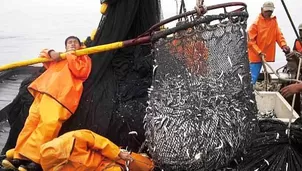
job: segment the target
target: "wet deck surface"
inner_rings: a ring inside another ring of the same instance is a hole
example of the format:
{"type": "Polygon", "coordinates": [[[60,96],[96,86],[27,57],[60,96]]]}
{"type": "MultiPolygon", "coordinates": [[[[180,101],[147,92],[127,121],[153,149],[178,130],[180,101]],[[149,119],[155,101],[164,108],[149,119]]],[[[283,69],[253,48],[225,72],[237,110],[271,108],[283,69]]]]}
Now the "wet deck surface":
{"type": "MultiPolygon", "coordinates": [[[[0,81],[0,110],[1,110],[7,105],[15,98],[18,93],[19,87],[22,81],[26,78],[30,76],[30,73],[20,73],[22,74],[17,74],[9,76],[6,78],[0,81]]],[[[0,121],[0,151],[1,151],[7,139],[9,131],[10,130],[8,122],[6,120],[4,121],[0,121]]]]}

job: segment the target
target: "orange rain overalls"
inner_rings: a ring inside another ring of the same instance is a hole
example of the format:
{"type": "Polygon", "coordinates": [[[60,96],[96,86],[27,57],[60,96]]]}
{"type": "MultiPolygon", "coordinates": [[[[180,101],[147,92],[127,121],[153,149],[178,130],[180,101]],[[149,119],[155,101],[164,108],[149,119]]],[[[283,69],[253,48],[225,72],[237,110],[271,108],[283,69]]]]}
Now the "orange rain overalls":
{"type": "Polygon", "coordinates": [[[255,84],[258,79],[262,66],[262,60],[259,56],[260,52],[261,53],[265,54],[267,63],[268,62],[273,62],[275,61],[275,57],[276,43],[277,42],[280,47],[281,48],[287,45],[287,44],[283,35],[278,25],[277,20],[275,16],[268,19],[266,19],[261,15],[263,14],[259,14],[258,18],[256,20],[250,27],[248,30],[248,55],[250,63],[250,67],[252,82],[252,84],[255,84]]]}
{"type": "Polygon", "coordinates": [[[256,20],[251,26],[248,30],[248,51],[249,61],[252,63],[257,63],[262,62],[261,58],[259,56],[260,53],[264,53],[266,56],[266,61],[269,62],[274,62],[275,60],[275,53],[276,45],[275,47],[276,42],[277,42],[280,48],[287,45],[287,44],[283,35],[278,25],[277,20],[275,16],[268,19],[266,19],[260,14],[256,20]]]}
{"type": "MultiPolygon", "coordinates": [[[[29,85],[28,89],[35,99],[29,110],[29,114],[23,128],[18,137],[15,149],[14,158],[19,159],[29,159],[36,163],[40,163],[40,155],[39,153],[41,145],[57,137],[63,122],[67,120],[75,111],[78,105],[83,89],[82,83],[88,78],[91,70],[91,59],[86,55],[77,57],[73,54],[67,53],[66,60],[56,61],[43,64],[47,69],[44,73],[29,85]]],[[[48,54],[48,50],[43,50],[39,56],[50,58],[48,54]]]]}
{"type": "MultiPolygon", "coordinates": [[[[41,153],[41,158],[40,163],[43,169],[49,171],[75,171],[73,170],[82,171],[90,170],[99,171],[122,171],[124,166],[125,162],[118,158],[120,151],[119,147],[106,138],[92,132],[88,130],[78,130],[76,131],[69,132],[42,145],[40,153],[41,153]]],[[[134,161],[130,163],[130,170],[137,171],[148,171],[152,170],[154,166],[152,161],[146,157],[137,158],[138,154],[134,153],[134,155],[131,154],[134,160],[134,161]]]]}

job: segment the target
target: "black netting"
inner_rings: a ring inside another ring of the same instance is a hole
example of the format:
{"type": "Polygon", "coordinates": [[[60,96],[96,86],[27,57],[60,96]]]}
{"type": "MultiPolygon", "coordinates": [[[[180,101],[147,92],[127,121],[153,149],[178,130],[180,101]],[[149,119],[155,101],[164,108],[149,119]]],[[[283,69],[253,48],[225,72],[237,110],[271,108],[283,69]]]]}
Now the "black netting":
{"type": "MultiPolygon", "coordinates": [[[[61,134],[72,130],[83,129],[88,129],[106,137],[119,146],[131,146],[133,151],[137,151],[144,140],[143,121],[148,94],[146,89],[151,85],[152,75],[153,57],[151,53],[151,44],[140,45],[107,52],[99,53],[91,55],[92,63],[92,70],[89,78],[85,81],[83,94],[78,108],[74,115],[64,124],[61,130],[61,134]],[[135,131],[139,134],[133,140],[128,134],[131,131],[135,131]]],[[[90,44],[90,46],[100,45],[135,38],[143,33],[159,21],[160,13],[160,0],[105,0],[109,4],[106,14],[102,16],[100,23],[93,41],[90,44]]]]}
{"type": "MultiPolygon", "coordinates": [[[[149,151],[158,166],[167,170],[212,170],[228,165],[230,161],[247,147],[256,128],[256,115],[257,111],[252,87],[250,80],[245,31],[247,15],[238,17],[232,17],[218,24],[212,24],[203,22],[184,31],[179,31],[172,37],[161,39],[155,43],[155,74],[150,93],[150,99],[145,120],[146,137],[149,151]]],[[[214,19],[218,16],[205,16],[194,22],[214,19]]]]}
{"type": "Polygon", "coordinates": [[[260,171],[273,171],[277,170],[284,171],[300,171],[302,168],[302,150],[301,145],[302,141],[302,128],[301,117],[294,122],[289,132],[288,127],[286,123],[276,120],[269,119],[263,120],[259,122],[260,131],[252,142],[251,141],[252,145],[247,154],[242,157],[243,161],[239,164],[238,170],[243,171],[259,170],[260,171]],[[289,138],[288,133],[291,133],[289,138]]]}

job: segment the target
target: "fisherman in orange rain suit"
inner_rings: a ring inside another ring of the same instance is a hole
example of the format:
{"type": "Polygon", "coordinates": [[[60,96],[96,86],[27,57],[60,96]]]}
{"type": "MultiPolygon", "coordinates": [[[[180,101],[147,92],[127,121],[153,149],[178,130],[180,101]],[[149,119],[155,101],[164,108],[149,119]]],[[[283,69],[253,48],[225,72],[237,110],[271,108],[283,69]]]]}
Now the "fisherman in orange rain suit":
{"type": "Polygon", "coordinates": [[[129,152],[120,150],[119,147],[106,138],[99,135],[91,131],[87,130],[79,130],[66,133],[59,137],[54,139],[51,141],[46,143],[41,146],[41,165],[43,170],[52,171],[75,171],[73,170],[82,171],[90,170],[99,171],[122,171],[125,165],[125,160],[130,162],[129,169],[135,171],[149,171],[153,169],[153,162],[149,158],[141,156],[140,159],[136,157],[140,154],[132,155],[136,153],[129,154],[129,152]]]}
{"type": "MultiPolygon", "coordinates": [[[[300,116],[301,114],[301,106],[300,94],[302,91],[302,84],[290,83],[284,83],[284,87],[281,87],[281,91],[280,91],[283,96],[288,102],[290,104],[292,103],[293,95],[296,94],[296,96],[294,105],[294,109],[300,116]]],[[[292,56],[289,54],[288,62],[286,67],[287,71],[288,72],[296,76],[297,70],[298,72],[298,67],[299,59],[297,55],[292,56]]],[[[296,54],[296,52],[302,54],[302,25],[301,23],[298,27],[300,38],[295,40],[293,50],[293,54],[296,54]]],[[[301,69],[300,72],[301,74],[301,69]]]]}
{"type": "Polygon", "coordinates": [[[86,55],[76,57],[72,52],[81,48],[81,42],[76,36],[70,36],[65,41],[65,46],[67,53],[66,60],[60,60],[60,53],[53,50],[43,50],[40,55],[42,57],[55,59],[55,61],[43,64],[47,69],[43,74],[30,84],[28,88],[30,92],[35,98],[33,103],[30,108],[28,117],[21,132],[18,137],[14,154],[14,159],[12,160],[7,159],[2,161],[2,165],[7,168],[14,169],[19,166],[19,170],[26,170],[29,168],[37,168],[39,171],[40,155],[39,153],[41,145],[57,137],[63,122],[67,120],[76,110],[83,90],[83,83],[88,77],[90,73],[92,64],[91,63],[91,59],[86,55]]]}
{"type": "Polygon", "coordinates": [[[261,9],[261,13],[256,20],[251,26],[248,31],[248,53],[250,64],[251,73],[252,79],[252,83],[255,84],[258,78],[262,65],[262,56],[264,56],[267,62],[275,62],[275,57],[276,41],[285,54],[290,52],[290,48],[288,47],[284,37],[278,25],[277,20],[275,16],[271,17],[275,7],[272,2],[265,2],[261,9]]]}
{"type": "Polygon", "coordinates": [[[302,53],[302,25],[301,23],[298,27],[300,38],[301,39],[297,39],[295,40],[293,50],[298,52],[301,53],[302,53]]]}

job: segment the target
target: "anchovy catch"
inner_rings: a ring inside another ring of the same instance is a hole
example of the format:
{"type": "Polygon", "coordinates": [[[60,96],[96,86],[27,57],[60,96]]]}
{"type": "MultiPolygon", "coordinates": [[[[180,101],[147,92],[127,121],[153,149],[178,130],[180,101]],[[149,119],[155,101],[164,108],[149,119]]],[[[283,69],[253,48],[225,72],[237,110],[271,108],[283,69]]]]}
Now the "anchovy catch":
{"type": "Polygon", "coordinates": [[[252,86],[250,82],[249,67],[246,51],[246,34],[242,32],[246,27],[246,22],[227,22],[216,25],[209,25],[207,24],[195,26],[192,34],[183,36],[163,39],[159,40],[154,46],[159,50],[155,52],[156,60],[155,62],[156,68],[152,89],[149,95],[150,99],[148,103],[147,113],[144,120],[146,132],[146,138],[149,152],[157,165],[164,170],[211,170],[224,167],[248,146],[252,136],[255,131],[257,110],[252,86]]]}

